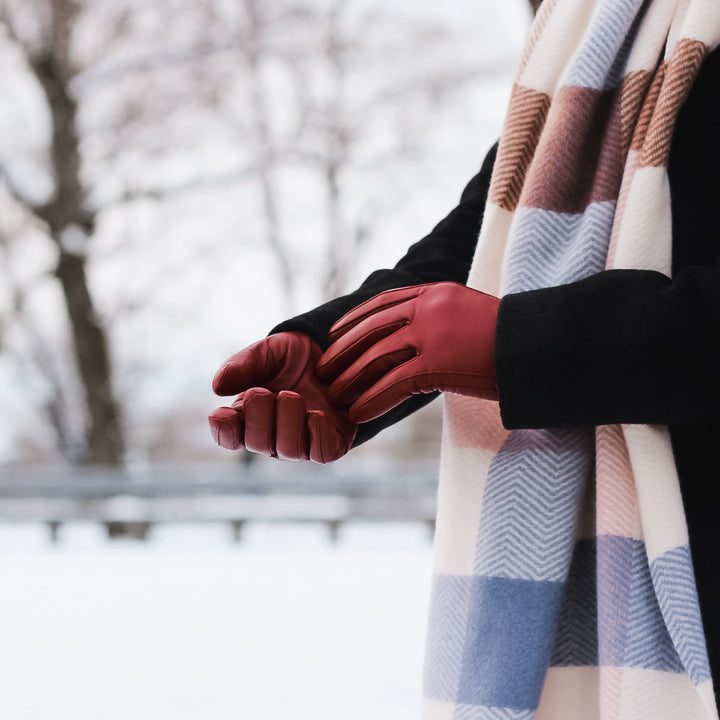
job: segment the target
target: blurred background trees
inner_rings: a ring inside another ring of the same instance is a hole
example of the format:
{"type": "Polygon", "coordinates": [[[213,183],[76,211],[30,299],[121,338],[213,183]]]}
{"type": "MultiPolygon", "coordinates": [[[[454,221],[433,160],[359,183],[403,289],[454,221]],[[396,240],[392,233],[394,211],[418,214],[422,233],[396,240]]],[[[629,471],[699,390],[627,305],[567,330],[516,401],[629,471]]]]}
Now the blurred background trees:
{"type": "Polygon", "coordinates": [[[165,0],[0,0],[0,266],[0,460],[20,462],[64,461],[119,466],[137,459],[213,457],[205,426],[211,374],[225,356],[262,335],[280,319],[347,290],[375,266],[391,264],[449,210],[499,131],[515,58],[529,15],[526,0],[500,4],[486,0],[465,0],[447,9],[401,0],[165,0]]]}

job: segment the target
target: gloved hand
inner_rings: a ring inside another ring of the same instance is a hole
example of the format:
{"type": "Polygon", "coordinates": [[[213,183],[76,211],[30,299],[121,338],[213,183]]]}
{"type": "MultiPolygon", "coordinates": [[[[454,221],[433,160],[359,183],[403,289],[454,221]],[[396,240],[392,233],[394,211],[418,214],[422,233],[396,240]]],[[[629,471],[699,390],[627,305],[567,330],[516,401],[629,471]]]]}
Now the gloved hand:
{"type": "Polygon", "coordinates": [[[333,343],[317,363],[316,374],[320,379],[331,383],[328,397],[339,406],[349,407],[349,417],[359,423],[371,420],[385,413],[412,395],[440,390],[487,399],[497,400],[494,361],[494,339],[499,299],[457,283],[440,282],[391,290],[379,294],[349,312],[330,329],[330,337],[333,343]]]}
{"type": "Polygon", "coordinates": [[[217,408],[209,417],[211,431],[218,444],[227,449],[245,448],[253,452],[285,459],[309,459],[319,464],[337,460],[350,449],[357,430],[357,424],[349,419],[346,411],[332,406],[327,397],[327,387],[314,377],[314,367],[322,352],[320,346],[306,334],[298,332],[282,332],[270,336],[236,353],[221,366],[213,381],[213,391],[222,396],[240,394],[230,407],[217,408]]]}

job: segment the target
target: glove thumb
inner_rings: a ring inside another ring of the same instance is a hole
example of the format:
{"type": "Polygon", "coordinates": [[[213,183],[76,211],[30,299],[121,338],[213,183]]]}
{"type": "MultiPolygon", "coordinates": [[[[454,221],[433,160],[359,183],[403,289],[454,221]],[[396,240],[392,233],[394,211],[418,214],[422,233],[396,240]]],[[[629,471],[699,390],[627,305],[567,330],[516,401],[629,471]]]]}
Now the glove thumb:
{"type": "Polygon", "coordinates": [[[229,358],[218,370],[213,380],[212,386],[215,393],[222,396],[239,394],[250,388],[260,386],[270,388],[277,382],[287,389],[291,389],[305,370],[312,356],[313,342],[310,337],[298,332],[282,332],[267,337],[239,351],[229,358]]]}

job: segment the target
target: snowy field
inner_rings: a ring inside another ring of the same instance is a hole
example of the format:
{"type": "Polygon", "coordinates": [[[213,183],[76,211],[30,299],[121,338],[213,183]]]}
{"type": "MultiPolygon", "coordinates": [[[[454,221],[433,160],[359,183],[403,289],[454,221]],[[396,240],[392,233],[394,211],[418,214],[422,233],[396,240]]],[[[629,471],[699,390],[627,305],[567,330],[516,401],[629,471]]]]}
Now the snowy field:
{"type": "Polygon", "coordinates": [[[171,526],[155,530],[152,540],[144,544],[128,541],[107,543],[98,527],[80,525],[63,528],[60,545],[50,547],[44,527],[0,525],[0,678],[0,717],[4,720],[280,720],[416,720],[420,714],[420,680],[431,567],[431,544],[425,526],[357,524],[342,527],[338,544],[330,544],[324,527],[250,525],[241,544],[233,545],[226,526],[171,526]]]}

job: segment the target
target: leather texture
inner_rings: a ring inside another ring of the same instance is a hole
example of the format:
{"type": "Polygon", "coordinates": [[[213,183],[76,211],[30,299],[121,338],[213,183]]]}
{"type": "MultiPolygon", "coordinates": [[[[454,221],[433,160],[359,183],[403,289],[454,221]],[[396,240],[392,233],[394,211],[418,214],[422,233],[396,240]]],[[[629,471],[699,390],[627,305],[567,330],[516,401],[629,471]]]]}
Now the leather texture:
{"type": "Polygon", "coordinates": [[[218,408],[209,417],[211,431],[218,445],[231,450],[245,448],[252,452],[288,460],[311,460],[318,463],[333,462],[348,452],[358,429],[356,423],[350,420],[345,410],[331,405],[327,395],[328,387],[314,376],[314,367],[323,350],[313,339],[301,332],[282,332],[268,337],[236,353],[223,364],[214,377],[213,390],[220,396],[239,395],[231,406],[218,408]]]}
{"type": "Polygon", "coordinates": [[[349,407],[349,417],[356,422],[365,422],[380,416],[413,395],[437,390],[497,400],[494,361],[494,341],[499,299],[457,283],[440,282],[390,290],[373,297],[345,315],[330,330],[331,347],[320,357],[316,370],[319,379],[330,383],[329,398],[339,407],[349,407]]]}

